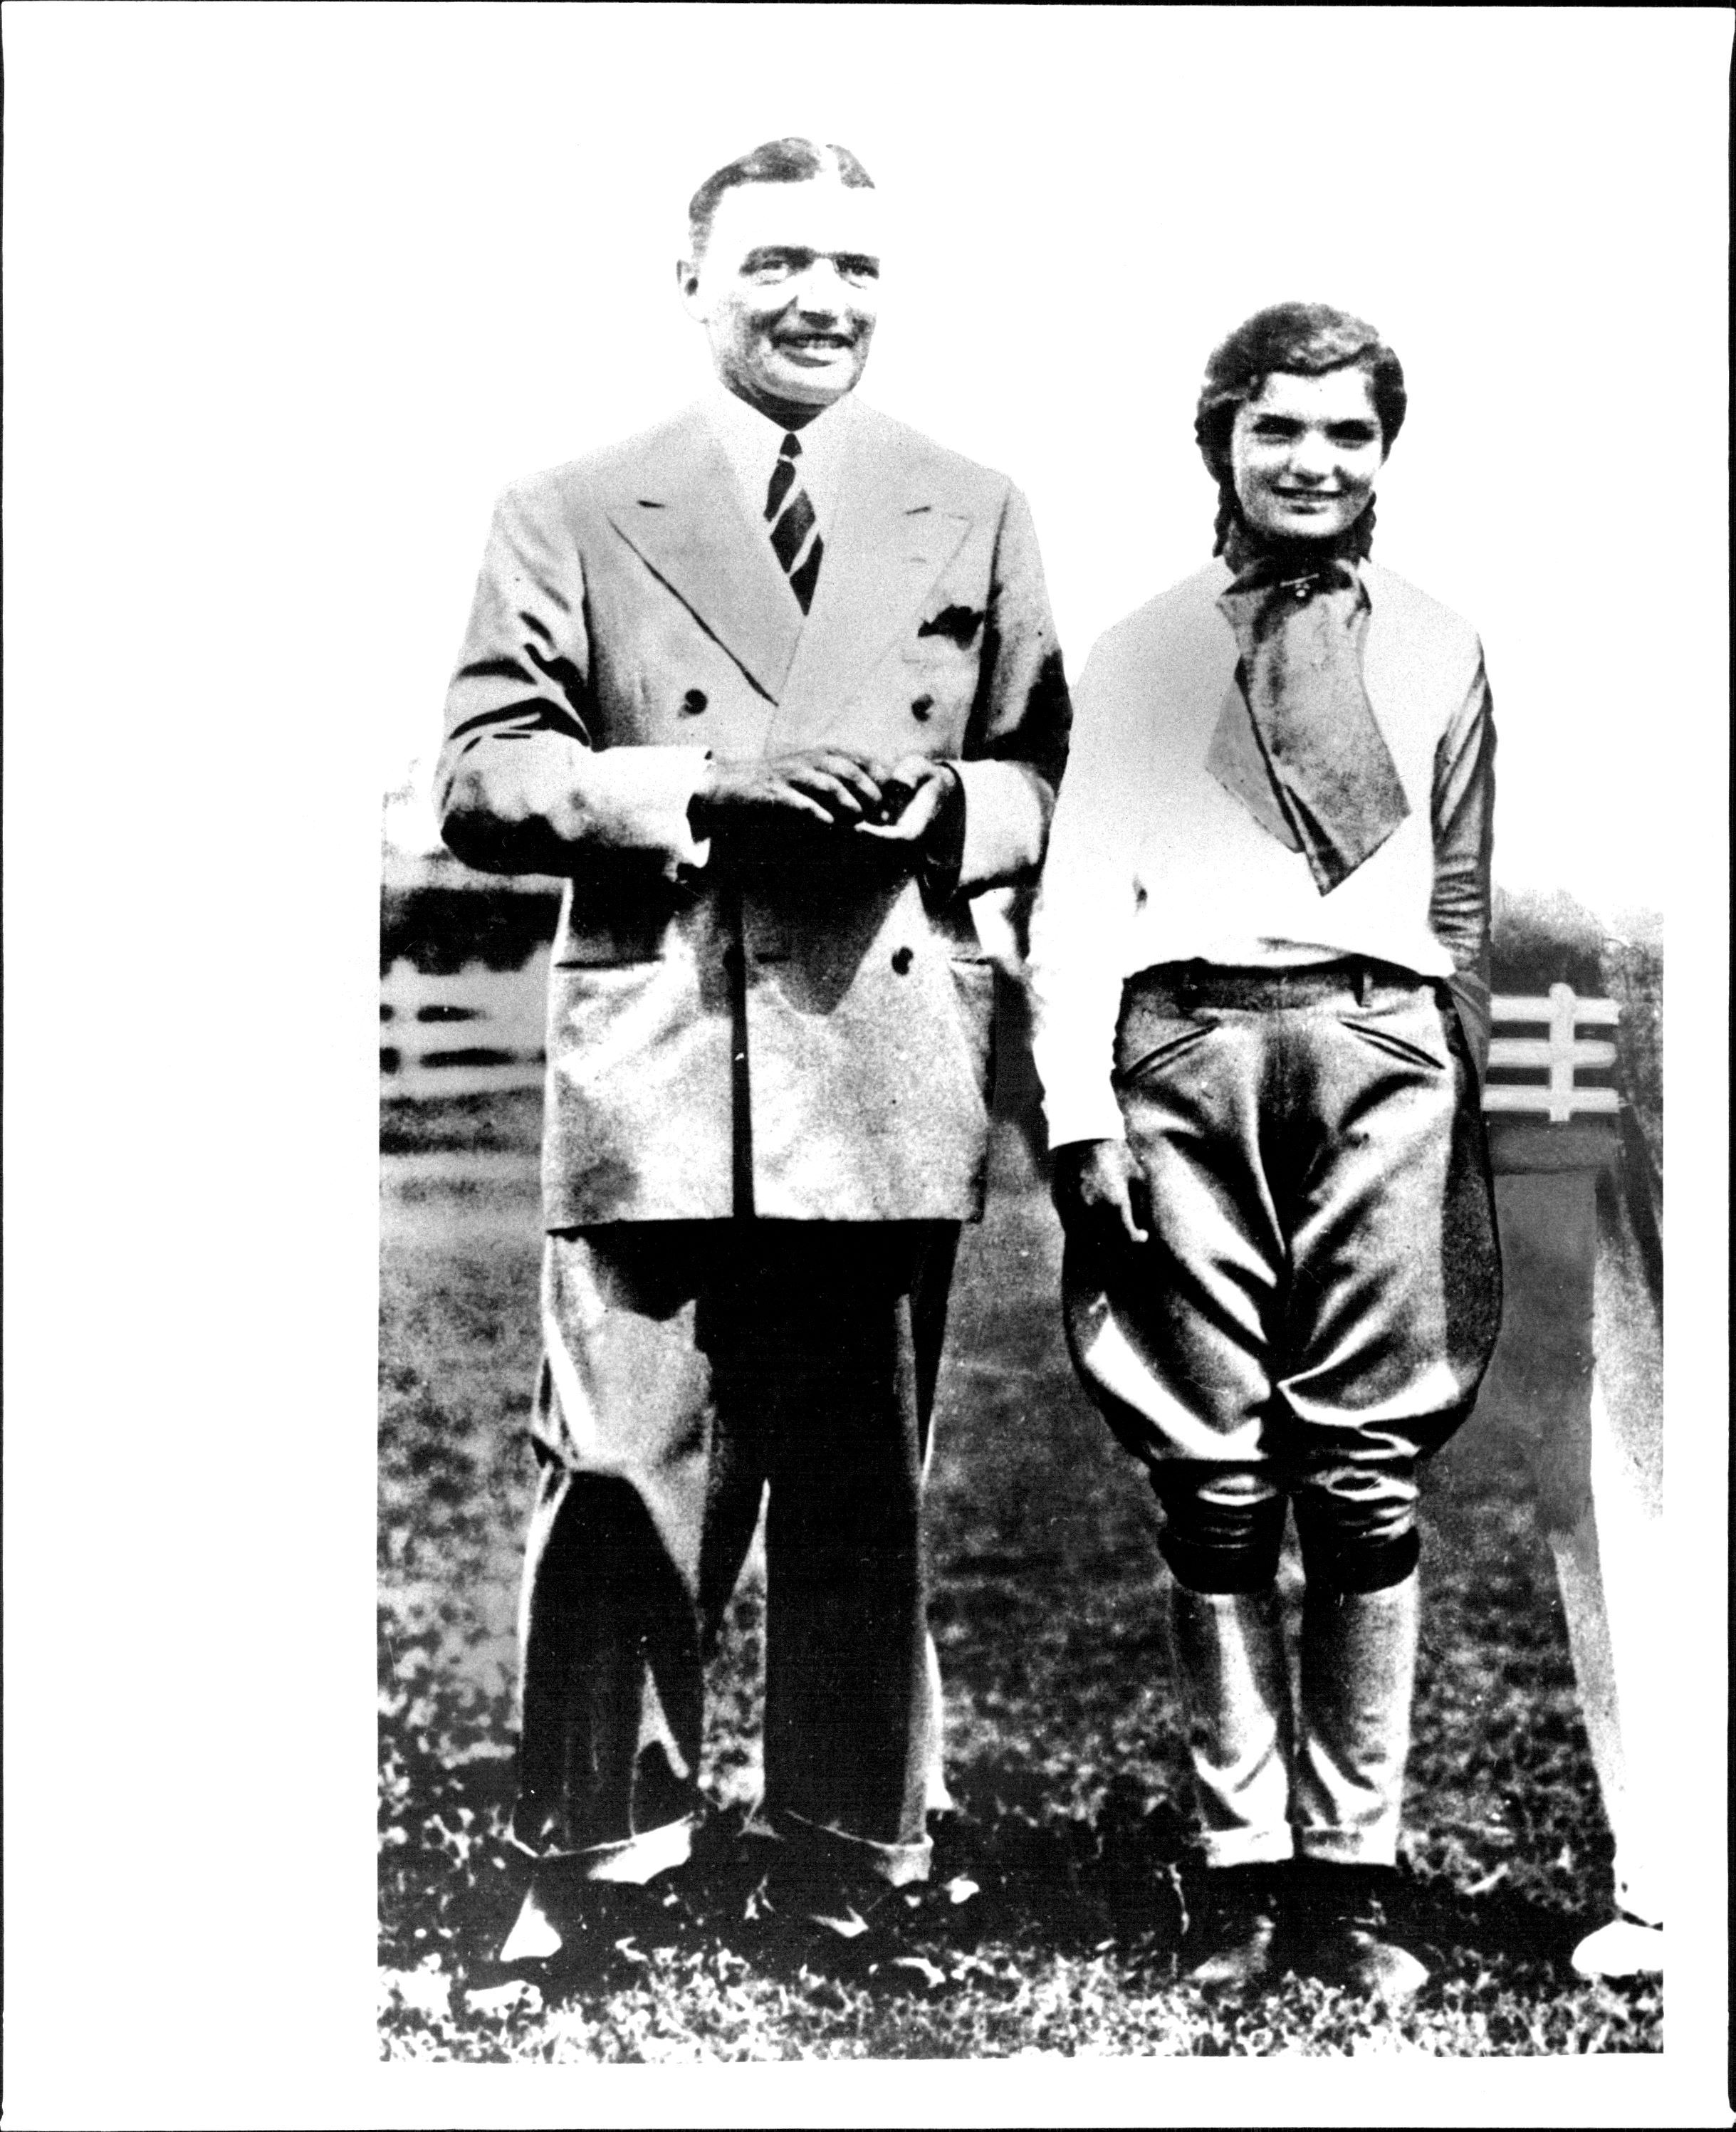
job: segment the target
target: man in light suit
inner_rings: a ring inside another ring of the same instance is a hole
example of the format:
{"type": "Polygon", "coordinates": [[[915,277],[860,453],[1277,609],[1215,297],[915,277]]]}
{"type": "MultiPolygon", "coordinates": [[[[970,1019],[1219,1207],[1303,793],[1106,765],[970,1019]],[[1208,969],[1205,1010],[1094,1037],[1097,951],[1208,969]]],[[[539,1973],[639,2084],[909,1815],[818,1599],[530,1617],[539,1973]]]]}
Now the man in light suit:
{"type": "Polygon", "coordinates": [[[516,484],[501,498],[448,705],[436,795],[448,844],[473,867],[565,876],[549,1006],[542,1367],[532,1428],[541,1468],[523,1590],[520,1791],[514,1838],[537,1862],[502,1958],[551,1957],[689,1851],[703,1728],[702,1663],[770,1491],[763,1823],[824,1884],[907,1885],[928,1876],[927,1800],[938,1769],[938,1686],[927,1628],[920,1520],[927,1439],[957,1223],[981,1212],[993,984],[968,898],[1037,868],[1066,751],[1069,704],[1027,507],[1008,482],[851,401],[874,331],[880,247],[872,181],[847,151],[785,139],[718,170],[693,197],[679,294],[707,335],[717,385],[703,403],[629,442],[516,484]]]}

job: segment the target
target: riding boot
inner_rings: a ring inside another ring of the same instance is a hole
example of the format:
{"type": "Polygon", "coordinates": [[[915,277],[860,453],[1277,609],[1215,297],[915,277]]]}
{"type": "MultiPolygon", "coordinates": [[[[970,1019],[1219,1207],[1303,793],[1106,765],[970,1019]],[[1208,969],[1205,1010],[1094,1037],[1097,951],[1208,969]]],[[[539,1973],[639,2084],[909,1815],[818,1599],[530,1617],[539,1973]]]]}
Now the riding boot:
{"type": "Polygon", "coordinates": [[[1418,1583],[1414,1573],[1399,1583],[1369,1592],[1339,1592],[1311,1578],[1303,1606],[1295,1813],[1297,1850],[1312,1859],[1348,1864],[1392,1865],[1395,1857],[1405,1764],[1408,1756],[1418,1619],[1418,1583]]]}
{"type": "Polygon", "coordinates": [[[1290,1718],[1289,1693],[1279,1611],[1273,1590],[1247,1593],[1200,1592],[1176,1582],[1172,1584],[1170,1616],[1172,1648],[1187,1725],[1190,1752],[1208,1868],[1222,1868],[1283,1861],[1292,1854],[1288,1817],[1290,1718]]]}
{"type": "Polygon", "coordinates": [[[1314,1911],[1314,1966],[1318,1973],[1357,1990],[1394,2000],[1408,1996],[1427,1980],[1424,1966],[1388,1938],[1383,1899],[1392,1884],[1408,1745],[1418,1619],[1418,1585],[1414,1573],[1399,1583],[1369,1592],[1344,1592],[1311,1580],[1303,1611],[1294,1816],[1297,1851],[1307,1861],[1314,1911]]]}

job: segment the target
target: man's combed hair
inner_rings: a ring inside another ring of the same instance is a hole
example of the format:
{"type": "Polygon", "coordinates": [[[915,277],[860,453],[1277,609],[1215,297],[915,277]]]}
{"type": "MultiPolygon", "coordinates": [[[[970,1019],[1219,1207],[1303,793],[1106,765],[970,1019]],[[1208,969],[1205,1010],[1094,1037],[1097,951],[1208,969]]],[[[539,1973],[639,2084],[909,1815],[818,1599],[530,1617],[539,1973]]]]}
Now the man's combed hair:
{"type": "MultiPolygon", "coordinates": [[[[1382,427],[1384,446],[1389,451],[1405,420],[1408,401],[1402,366],[1373,325],[1345,311],[1324,305],[1290,302],[1267,307],[1244,321],[1211,354],[1196,409],[1194,433],[1206,464],[1220,487],[1216,553],[1238,514],[1231,465],[1231,439],[1237,409],[1260,394],[1268,377],[1277,372],[1313,377],[1349,367],[1368,374],[1371,400],[1382,427]]],[[[1372,532],[1372,506],[1364,537],[1372,532]]]]}
{"type": "Polygon", "coordinates": [[[688,230],[693,259],[701,258],[708,242],[718,203],[729,190],[750,184],[791,184],[826,177],[853,189],[873,189],[873,180],[851,151],[836,144],[818,142],[803,137],[787,137],[763,144],[713,173],[695,192],[688,206],[688,230]]]}

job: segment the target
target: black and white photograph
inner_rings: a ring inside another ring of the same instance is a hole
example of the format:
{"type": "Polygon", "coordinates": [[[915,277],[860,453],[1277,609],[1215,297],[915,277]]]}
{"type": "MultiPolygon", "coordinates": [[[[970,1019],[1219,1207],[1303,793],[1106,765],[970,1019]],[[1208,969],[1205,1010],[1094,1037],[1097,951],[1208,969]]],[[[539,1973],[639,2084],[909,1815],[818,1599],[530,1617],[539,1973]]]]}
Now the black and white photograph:
{"type": "Polygon", "coordinates": [[[1728,9],[10,6],[7,7],[7,1688],[9,2121],[32,2125],[1727,2122],[1728,9]]]}

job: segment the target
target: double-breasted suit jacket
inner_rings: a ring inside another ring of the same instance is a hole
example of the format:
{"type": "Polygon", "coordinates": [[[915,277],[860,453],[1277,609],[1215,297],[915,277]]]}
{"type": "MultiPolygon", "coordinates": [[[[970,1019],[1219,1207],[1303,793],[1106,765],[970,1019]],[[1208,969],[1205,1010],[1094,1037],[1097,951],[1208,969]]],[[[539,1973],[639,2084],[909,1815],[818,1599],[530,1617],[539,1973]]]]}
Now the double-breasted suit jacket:
{"type": "Polygon", "coordinates": [[[787,1837],[826,1844],[894,1882],[927,1873],[926,1804],[945,1798],[920,1530],[926,1447],[956,1224],[981,1210],[986,1140],[993,977],[970,917],[970,894],[1037,867],[1066,751],[1070,708],[1027,509],[1006,481],[848,401],[826,412],[833,480],[818,585],[805,617],[703,406],[633,440],[515,486],[499,504],[449,705],[437,796],[448,843],[474,866],[566,876],[550,983],[544,1163],[544,1360],[532,1430],[544,1463],[526,1558],[517,1840],[536,1854],[579,1853],[590,1876],[640,1879],[686,1855],[702,1742],[703,1649],[736,1580],[769,1487],[764,1817],[787,1837]],[[832,743],[890,764],[916,752],[953,765],[962,790],[925,853],[817,823],[696,840],[688,810],[707,759],[774,756],[832,743]]]}
{"type": "Polygon", "coordinates": [[[837,504],[811,612],[804,618],[701,407],[628,442],[516,485],[501,500],[449,704],[437,792],[448,842],[473,866],[567,876],[549,995],[544,1215],[549,1227],[731,1216],[849,1221],[972,1217],[980,1212],[986,1135],[991,980],[968,910],[971,893],[1035,870],[1066,751],[1068,702],[1026,505],[1009,483],[871,410],[851,405],[837,504]],[[964,790],[963,852],[956,881],[942,886],[879,847],[815,838],[811,863],[696,845],[686,815],[706,750],[744,756],[832,742],[894,760],[914,751],[955,764],[964,790]]]}

